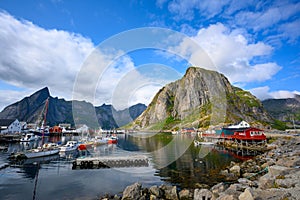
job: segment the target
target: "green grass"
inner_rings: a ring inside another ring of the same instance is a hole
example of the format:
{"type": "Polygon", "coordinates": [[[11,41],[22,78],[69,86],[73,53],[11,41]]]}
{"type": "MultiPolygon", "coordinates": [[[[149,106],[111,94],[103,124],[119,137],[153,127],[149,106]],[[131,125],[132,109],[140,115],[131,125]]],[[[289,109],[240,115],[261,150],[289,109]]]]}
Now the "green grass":
{"type": "Polygon", "coordinates": [[[283,122],[279,120],[274,120],[274,123],[270,126],[272,126],[272,128],[279,130],[284,130],[288,128],[285,122],[283,122]]]}

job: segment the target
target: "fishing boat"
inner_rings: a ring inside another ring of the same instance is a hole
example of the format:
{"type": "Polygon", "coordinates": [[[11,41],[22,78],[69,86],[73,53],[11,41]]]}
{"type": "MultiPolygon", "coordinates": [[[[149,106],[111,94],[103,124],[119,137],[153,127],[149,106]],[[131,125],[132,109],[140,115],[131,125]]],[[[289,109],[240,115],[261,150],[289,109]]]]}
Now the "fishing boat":
{"type": "Polygon", "coordinates": [[[27,133],[24,137],[19,140],[22,142],[29,142],[34,141],[40,138],[39,137],[39,136],[34,135],[36,134],[31,133],[27,133]]]}
{"type": "Polygon", "coordinates": [[[97,145],[107,144],[108,142],[108,138],[105,138],[101,136],[96,136],[91,140],[94,141],[94,144],[97,145]]]}
{"type": "Polygon", "coordinates": [[[117,144],[118,140],[119,139],[115,136],[111,136],[107,138],[104,139],[106,139],[108,144],[117,144]]]}
{"type": "Polygon", "coordinates": [[[64,145],[60,147],[59,146],[60,152],[64,152],[73,151],[77,149],[79,145],[78,141],[72,141],[74,140],[70,141],[69,141],[64,145]]]}
{"type": "MultiPolygon", "coordinates": [[[[25,152],[19,152],[15,154],[11,154],[10,158],[34,158],[47,156],[54,155],[59,153],[59,148],[53,143],[48,143],[44,144],[44,134],[42,134],[42,146],[39,147],[34,149],[31,149],[25,152]]],[[[44,119],[42,123],[43,126],[46,122],[46,117],[48,109],[49,99],[47,98],[46,100],[44,110],[43,108],[44,119]]],[[[45,131],[41,132],[44,133],[44,132],[45,131]]]]}

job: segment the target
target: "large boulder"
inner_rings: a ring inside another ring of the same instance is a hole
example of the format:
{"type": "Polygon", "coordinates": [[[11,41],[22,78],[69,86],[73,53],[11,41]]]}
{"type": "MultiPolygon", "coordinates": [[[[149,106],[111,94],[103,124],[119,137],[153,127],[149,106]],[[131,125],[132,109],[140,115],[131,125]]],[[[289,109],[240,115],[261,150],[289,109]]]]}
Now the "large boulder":
{"type": "Polygon", "coordinates": [[[162,185],[161,184],[160,189],[162,189],[165,197],[165,199],[174,200],[178,200],[177,189],[177,187],[175,186],[162,185]]]}
{"type": "Polygon", "coordinates": [[[229,172],[234,174],[236,177],[240,177],[240,174],[241,170],[240,166],[236,165],[235,165],[229,169],[229,172]]]}
{"type": "Polygon", "coordinates": [[[246,188],[244,192],[241,194],[240,193],[239,200],[254,200],[254,197],[252,189],[248,188],[246,188]]]}
{"type": "Polygon", "coordinates": [[[142,187],[140,183],[134,183],[133,185],[127,186],[125,190],[123,191],[123,195],[122,200],[127,200],[140,199],[142,196],[142,187]]]}
{"type": "Polygon", "coordinates": [[[200,200],[207,199],[214,200],[216,199],[212,192],[207,189],[195,189],[194,192],[194,200],[200,200]]]}
{"type": "Polygon", "coordinates": [[[190,190],[186,189],[184,189],[180,191],[179,194],[179,199],[182,200],[188,200],[193,199],[193,194],[190,190]]]}
{"type": "Polygon", "coordinates": [[[159,198],[161,198],[163,194],[163,192],[158,186],[154,185],[155,186],[151,186],[149,189],[150,193],[155,196],[159,198]]]}

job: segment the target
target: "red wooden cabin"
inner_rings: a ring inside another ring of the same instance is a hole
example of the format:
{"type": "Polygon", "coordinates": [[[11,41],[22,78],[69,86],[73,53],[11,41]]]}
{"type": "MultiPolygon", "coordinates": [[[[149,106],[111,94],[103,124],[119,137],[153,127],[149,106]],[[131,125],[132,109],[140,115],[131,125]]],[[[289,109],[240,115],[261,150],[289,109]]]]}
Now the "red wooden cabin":
{"type": "Polygon", "coordinates": [[[259,141],[266,140],[266,137],[263,130],[257,128],[252,127],[242,130],[238,130],[234,131],[234,136],[233,134],[232,139],[245,140],[254,140],[259,141]]]}

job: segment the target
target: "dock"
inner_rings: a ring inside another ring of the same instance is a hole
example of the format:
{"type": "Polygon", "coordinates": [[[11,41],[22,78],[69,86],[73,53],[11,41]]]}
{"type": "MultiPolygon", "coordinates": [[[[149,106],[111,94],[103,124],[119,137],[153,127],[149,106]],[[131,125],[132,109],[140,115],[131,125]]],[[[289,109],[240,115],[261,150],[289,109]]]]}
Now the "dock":
{"type": "Polygon", "coordinates": [[[148,158],[147,156],[139,155],[132,155],[130,156],[115,156],[91,157],[77,158],[72,164],[72,169],[90,169],[109,168],[132,167],[145,167],[149,166],[148,162],[148,158]]]}

